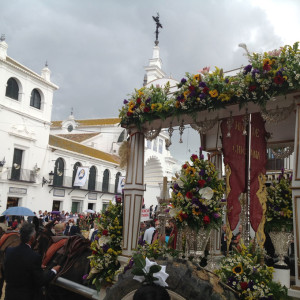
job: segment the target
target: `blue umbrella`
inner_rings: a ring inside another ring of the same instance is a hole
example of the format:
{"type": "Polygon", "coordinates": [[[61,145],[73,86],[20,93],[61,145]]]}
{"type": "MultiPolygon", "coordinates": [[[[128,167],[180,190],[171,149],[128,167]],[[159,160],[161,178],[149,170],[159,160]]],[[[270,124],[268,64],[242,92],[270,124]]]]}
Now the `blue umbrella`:
{"type": "Polygon", "coordinates": [[[34,216],[34,213],[29,209],[25,207],[17,206],[15,207],[11,207],[6,210],[2,213],[2,215],[6,215],[21,216],[34,216]]]}

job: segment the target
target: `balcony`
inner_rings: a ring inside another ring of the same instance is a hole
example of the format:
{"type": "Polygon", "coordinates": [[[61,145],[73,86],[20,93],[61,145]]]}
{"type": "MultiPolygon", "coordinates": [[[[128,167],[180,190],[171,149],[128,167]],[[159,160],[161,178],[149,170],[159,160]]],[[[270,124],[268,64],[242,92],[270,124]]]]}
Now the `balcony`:
{"type": "Polygon", "coordinates": [[[18,169],[12,168],[8,168],[8,174],[7,178],[8,180],[17,181],[23,182],[36,183],[36,172],[35,172],[32,170],[24,169],[22,168],[18,169]]]}
{"type": "Polygon", "coordinates": [[[273,158],[275,159],[269,159],[267,160],[266,169],[268,171],[278,171],[284,168],[284,159],[277,159],[273,158]]]}
{"type": "Polygon", "coordinates": [[[89,186],[89,182],[87,181],[84,186],[80,187],[74,187],[72,183],[73,183],[72,179],[74,178],[70,177],[64,176],[63,179],[63,183],[60,187],[60,185],[53,184],[53,187],[58,187],[72,189],[78,189],[88,191],[93,191],[97,192],[106,193],[115,194],[115,184],[108,184],[108,188],[107,189],[103,189],[102,186],[102,182],[98,182],[96,181],[94,190],[91,190],[87,187],[89,186]]]}

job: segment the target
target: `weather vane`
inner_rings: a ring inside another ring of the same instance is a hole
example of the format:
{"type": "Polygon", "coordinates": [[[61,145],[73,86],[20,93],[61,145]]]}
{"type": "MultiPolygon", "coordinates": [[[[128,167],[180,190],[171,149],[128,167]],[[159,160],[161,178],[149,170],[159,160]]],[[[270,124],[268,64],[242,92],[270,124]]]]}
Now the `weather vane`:
{"type": "Polygon", "coordinates": [[[156,17],[152,16],[154,21],[155,21],[156,25],[156,30],[155,32],[156,36],[155,45],[157,46],[159,44],[158,37],[159,32],[158,28],[163,28],[159,20],[159,14],[158,12],[156,17]]]}

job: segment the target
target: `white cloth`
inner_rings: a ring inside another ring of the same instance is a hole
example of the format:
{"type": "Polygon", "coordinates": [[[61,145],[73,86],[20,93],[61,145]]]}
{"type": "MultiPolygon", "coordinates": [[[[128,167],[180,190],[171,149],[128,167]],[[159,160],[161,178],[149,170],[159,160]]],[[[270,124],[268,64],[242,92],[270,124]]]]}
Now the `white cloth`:
{"type": "Polygon", "coordinates": [[[153,234],[155,230],[155,228],[153,227],[151,227],[149,228],[145,231],[143,240],[145,241],[149,244],[151,244],[153,234]]]}

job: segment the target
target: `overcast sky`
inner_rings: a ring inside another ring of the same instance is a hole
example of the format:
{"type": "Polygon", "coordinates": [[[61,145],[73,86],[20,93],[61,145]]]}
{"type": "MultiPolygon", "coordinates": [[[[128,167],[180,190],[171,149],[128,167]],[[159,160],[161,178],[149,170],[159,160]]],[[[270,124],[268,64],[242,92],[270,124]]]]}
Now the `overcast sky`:
{"type": "MultiPolygon", "coordinates": [[[[159,35],[160,52],[163,63],[163,70],[179,81],[188,72],[195,73],[206,66],[217,66],[226,70],[236,68],[247,63],[243,50],[237,46],[242,42],[247,44],[249,50],[255,52],[272,50],[286,44],[292,44],[300,39],[300,0],[294,0],[173,0],[1,0],[0,21],[0,33],[5,34],[8,45],[8,55],[39,74],[47,59],[52,74],[50,80],[59,86],[59,90],[55,91],[52,120],[66,120],[73,106],[75,119],[117,117],[124,98],[142,85],[145,72],[143,67],[147,65],[152,55],[155,37],[155,24],[152,18],[158,11],[163,28],[159,35]]],[[[185,149],[184,153],[188,151],[195,152],[195,147],[188,142],[181,146],[185,149]]]]}

